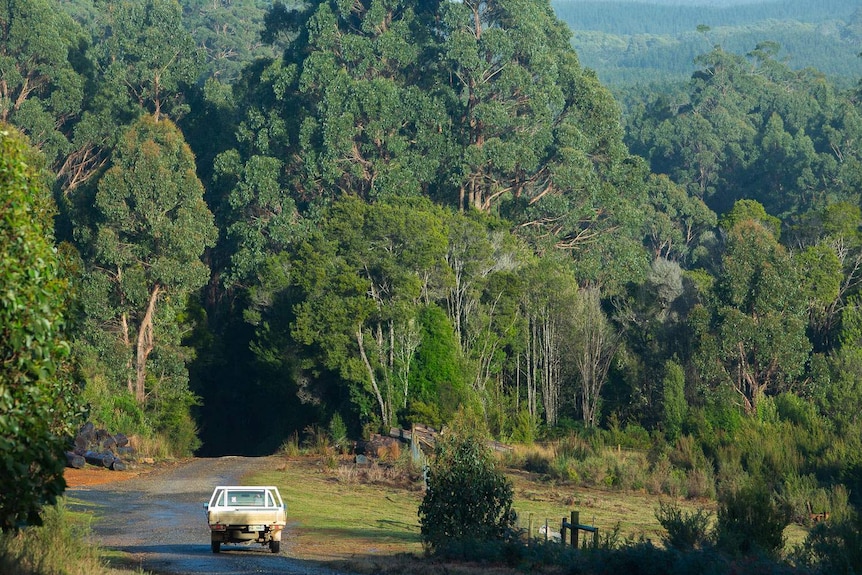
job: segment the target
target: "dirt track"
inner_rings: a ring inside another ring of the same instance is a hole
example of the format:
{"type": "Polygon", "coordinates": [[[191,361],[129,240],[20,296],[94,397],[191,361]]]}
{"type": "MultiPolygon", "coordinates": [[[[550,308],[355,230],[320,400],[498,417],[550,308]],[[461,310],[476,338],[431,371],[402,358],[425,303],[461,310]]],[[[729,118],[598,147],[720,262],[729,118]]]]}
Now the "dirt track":
{"type": "Polygon", "coordinates": [[[264,546],[225,545],[217,556],[211,552],[208,531],[202,506],[216,484],[236,484],[246,475],[266,461],[259,458],[224,457],[208,459],[196,459],[144,473],[124,472],[70,473],[67,477],[69,506],[77,510],[86,510],[94,514],[93,531],[96,543],[103,547],[122,551],[132,556],[134,566],[159,574],[259,574],[334,575],[334,571],[309,562],[291,558],[291,526],[289,522],[284,534],[280,553],[273,554],[264,546]]]}

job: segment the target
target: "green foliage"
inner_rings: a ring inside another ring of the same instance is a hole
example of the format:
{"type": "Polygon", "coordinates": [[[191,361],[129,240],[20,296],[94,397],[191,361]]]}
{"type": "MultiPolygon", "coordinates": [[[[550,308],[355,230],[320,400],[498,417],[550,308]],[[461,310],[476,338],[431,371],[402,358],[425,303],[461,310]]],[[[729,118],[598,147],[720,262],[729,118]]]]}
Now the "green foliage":
{"type": "Polygon", "coordinates": [[[187,389],[179,388],[178,389],[160,390],[156,392],[147,414],[157,435],[164,437],[171,454],[178,457],[189,457],[201,446],[197,425],[191,413],[192,408],[199,405],[199,399],[187,389]]]}
{"type": "Polygon", "coordinates": [[[688,407],[685,397],[685,376],[682,367],[674,361],[668,361],[665,365],[665,376],[663,380],[663,402],[664,412],[662,421],[665,433],[670,441],[675,440],[681,434],[688,407]]]}
{"type": "Polygon", "coordinates": [[[70,133],[74,119],[80,114],[84,99],[85,78],[76,62],[82,45],[87,42],[82,29],[51,2],[43,0],[27,0],[18,2],[3,2],[0,6],[0,73],[4,82],[0,98],[0,121],[13,123],[28,135],[32,144],[44,153],[49,164],[55,169],[60,167],[71,150],[70,133]]]}
{"type": "Polygon", "coordinates": [[[128,435],[139,435],[143,437],[150,437],[154,434],[152,424],[148,419],[143,406],[137,403],[132,393],[112,391],[105,377],[99,375],[87,379],[87,384],[82,391],[81,400],[89,406],[88,417],[98,428],[110,430],[119,430],[128,435]]]}
{"type": "Polygon", "coordinates": [[[343,452],[347,449],[348,435],[347,428],[340,413],[336,412],[330,420],[329,427],[329,433],[332,441],[336,449],[343,452]]]}
{"type": "Polygon", "coordinates": [[[655,512],[656,518],[667,533],[663,537],[663,542],[666,547],[684,551],[706,547],[710,542],[710,525],[713,514],[701,508],[695,511],[684,511],[677,504],[660,501],[659,506],[655,512]]]}
{"type": "Polygon", "coordinates": [[[92,206],[79,206],[76,216],[86,266],[79,285],[81,317],[77,344],[89,383],[106,393],[90,395],[95,411],[107,419],[140,418],[134,409],[120,409],[118,418],[109,406],[127,389],[146,416],[143,426],[177,443],[173,446],[178,454],[188,454],[199,446],[190,410],[198,399],[189,392],[187,364],[193,354],[181,344],[183,335],[199,318],[185,312],[189,296],[206,283],[210,269],[201,259],[205,249],[215,243],[217,231],[203,197],[203,187],[195,172],[194,158],[177,127],[172,122],[145,116],[128,129],[112,157],[112,165],[99,180],[92,206]]]}
{"type": "Polygon", "coordinates": [[[181,5],[175,0],[118,1],[104,16],[102,39],[94,46],[93,56],[105,83],[113,85],[115,90],[126,90],[128,100],[144,108],[158,120],[162,114],[178,119],[188,111],[181,96],[182,90],[197,79],[203,60],[203,53],[183,24],[181,5]]]}
{"type": "Polygon", "coordinates": [[[841,485],[821,486],[815,476],[813,474],[804,476],[798,475],[787,475],[778,490],[777,498],[781,505],[788,509],[792,520],[799,524],[809,526],[827,516],[830,521],[841,522],[851,517],[851,510],[848,499],[848,493],[845,487],[841,485]]]}
{"type": "Polygon", "coordinates": [[[51,574],[90,575],[110,575],[118,572],[107,566],[101,550],[92,543],[88,515],[71,512],[65,500],[60,498],[55,505],[44,507],[40,515],[42,523],[39,527],[29,526],[15,533],[0,533],[0,571],[6,575],[36,575],[51,574]]]}
{"type": "Polygon", "coordinates": [[[730,232],[734,227],[742,222],[749,220],[757,222],[762,225],[778,240],[780,236],[781,221],[776,217],[768,214],[761,203],[754,200],[744,199],[735,202],[731,210],[725,214],[720,218],[718,223],[726,232],[730,232]]]}
{"type": "Polygon", "coordinates": [[[441,415],[439,405],[435,402],[428,403],[421,401],[409,401],[406,410],[399,412],[399,420],[408,426],[415,424],[422,424],[430,426],[436,429],[440,429],[444,426],[445,421],[441,415]]]}
{"type": "Polygon", "coordinates": [[[484,435],[466,425],[461,425],[456,428],[447,430],[438,441],[428,477],[426,493],[419,508],[419,521],[423,541],[430,551],[441,552],[450,544],[465,544],[504,539],[509,536],[514,523],[514,514],[512,510],[513,487],[497,468],[490,451],[484,442],[484,435]]]}
{"type": "Polygon", "coordinates": [[[526,410],[521,409],[514,418],[514,422],[510,432],[511,440],[514,442],[527,445],[531,444],[536,440],[537,432],[536,422],[532,415],[526,410]]]}
{"type": "Polygon", "coordinates": [[[771,488],[764,482],[754,481],[742,487],[739,491],[725,493],[719,497],[715,531],[715,539],[717,547],[729,554],[747,556],[763,553],[769,556],[778,557],[783,549],[785,541],[783,533],[790,520],[789,513],[773,499],[771,488]]]}
{"type": "Polygon", "coordinates": [[[443,409],[451,413],[461,397],[463,384],[456,369],[457,341],[439,330],[445,329],[446,319],[430,310],[432,322],[424,362],[417,365],[417,351],[426,332],[416,321],[422,309],[422,293],[446,278],[442,265],[446,247],[445,212],[424,199],[387,199],[372,205],[347,195],[330,207],[321,223],[319,232],[294,248],[291,279],[300,298],[293,309],[295,316],[291,326],[291,337],[311,351],[309,365],[336,371],[352,388],[352,398],[366,418],[375,417],[384,427],[394,424],[397,411],[405,408],[410,400],[441,396],[443,409]],[[445,372],[437,374],[426,371],[429,360],[445,372]],[[376,403],[373,414],[362,401],[376,403]]]}
{"type": "Polygon", "coordinates": [[[465,376],[464,362],[460,354],[460,345],[456,338],[452,325],[443,310],[436,306],[427,306],[419,313],[419,323],[421,327],[421,342],[416,350],[415,366],[410,375],[411,384],[415,389],[415,398],[427,404],[435,404],[439,410],[439,420],[435,425],[450,419],[467,398],[467,384],[465,376]]]}
{"type": "Polygon", "coordinates": [[[15,128],[0,122],[0,531],[10,531],[26,524],[39,524],[41,506],[54,503],[65,487],[63,472],[65,466],[64,443],[75,427],[75,388],[68,359],[70,349],[65,337],[65,311],[67,304],[67,284],[60,274],[60,267],[51,229],[54,205],[40,169],[44,161],[15,128]]]}
{"type": "Polygon", "coordinates": [[[850,575],[862,572],[862,515],[855,513],[843,520],[819,523],[810,531],[803,544],[794,550],[793,559],[802,565],[815,568],[818,572],[843,575],[850,575]]]}

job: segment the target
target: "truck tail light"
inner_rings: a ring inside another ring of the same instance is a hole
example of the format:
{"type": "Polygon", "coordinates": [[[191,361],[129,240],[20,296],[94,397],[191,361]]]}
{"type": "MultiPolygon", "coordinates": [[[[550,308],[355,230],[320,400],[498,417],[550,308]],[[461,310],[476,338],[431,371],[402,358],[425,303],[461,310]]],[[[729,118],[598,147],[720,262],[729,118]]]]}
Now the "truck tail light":
{"type": "Polygon", "coordinates": [[[226,525],[220,524],[214,524],[212,525],[211,526],[211,530],[214,531],[226,531],[226,525]]]}

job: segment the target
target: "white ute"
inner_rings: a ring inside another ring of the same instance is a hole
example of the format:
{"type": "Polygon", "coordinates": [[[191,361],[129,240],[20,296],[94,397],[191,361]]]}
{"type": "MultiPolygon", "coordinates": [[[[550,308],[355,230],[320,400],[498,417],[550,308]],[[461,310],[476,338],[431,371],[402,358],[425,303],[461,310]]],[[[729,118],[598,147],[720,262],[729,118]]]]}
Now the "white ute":
{"type": "Polygon", "coordinates": [[[256,542],[268,547],[272,553],[279,553],[282,532],[286,523],[286,508],[277,488],[273,486],[216,486],[208,503],[204,505],[211,534],[211,548],[213,553],[219,553],[222,543],[243,543],[256,542]]]}

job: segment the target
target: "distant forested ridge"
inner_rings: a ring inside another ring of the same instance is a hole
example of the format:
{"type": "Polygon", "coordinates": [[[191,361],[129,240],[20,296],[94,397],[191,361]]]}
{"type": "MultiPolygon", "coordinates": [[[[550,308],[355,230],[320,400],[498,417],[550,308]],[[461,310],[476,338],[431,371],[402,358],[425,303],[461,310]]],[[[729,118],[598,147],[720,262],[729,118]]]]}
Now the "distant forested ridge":
{"type": "Polygon", "coordinates": [[[832,77],[855,78],[862,74],[862,61],[858,56],[862,27],[862,2],[784,0],[764,2],[646,2],[555,0],[552,4],[557,15],[573,29],[573,45],[584,64],[596,70],[602,79],[612,84],[629,84],[646,80],[668,79],[677,80],[688,76],[695,68],[693,57],[718,45],[731,52],[743,54],[753,50],[758,43],[765,41],[775,42],[782,47],[782,57],[795,69],[813,67],[832,77]]]}

